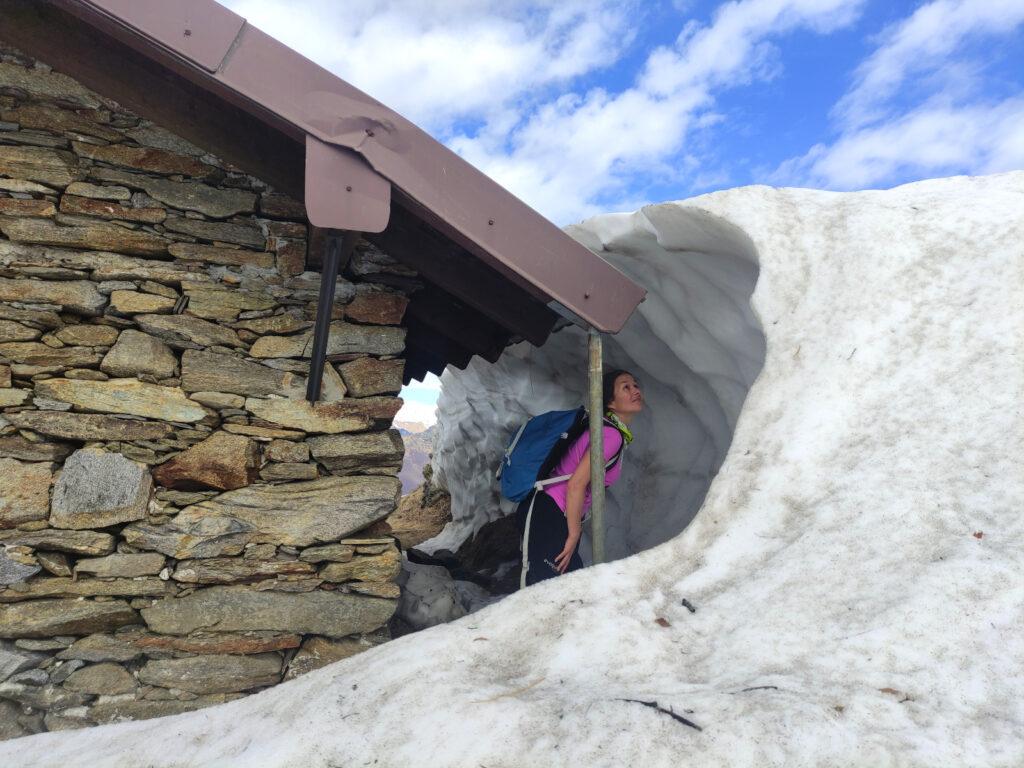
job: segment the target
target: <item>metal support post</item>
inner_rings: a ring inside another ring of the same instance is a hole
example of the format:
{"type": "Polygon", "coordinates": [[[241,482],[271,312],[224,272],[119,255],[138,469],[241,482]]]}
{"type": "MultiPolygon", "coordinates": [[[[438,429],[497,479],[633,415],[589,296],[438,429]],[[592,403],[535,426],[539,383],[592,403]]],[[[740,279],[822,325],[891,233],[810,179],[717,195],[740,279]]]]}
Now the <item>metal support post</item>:
{"type": "Polygon", "coordinates": [[[325,362],[339,266],[350,254],[359,236],[359,232],[345,231],[343,237],[332,233],[327,239],[321,272],[321,278],[309,372],[307,383],[306,398],[312,404],[319,399],[325,362]]]}
{"type": "Polygon", "coordinates": [[[588,335],[589,343],[589,408],[591,491],[591,523],[593,560],[595,564],[605,562],[605,472],[603,430],[604,407],[602,387],[603,365],[602,336],[595,330],[591,328],[588,335]]]}

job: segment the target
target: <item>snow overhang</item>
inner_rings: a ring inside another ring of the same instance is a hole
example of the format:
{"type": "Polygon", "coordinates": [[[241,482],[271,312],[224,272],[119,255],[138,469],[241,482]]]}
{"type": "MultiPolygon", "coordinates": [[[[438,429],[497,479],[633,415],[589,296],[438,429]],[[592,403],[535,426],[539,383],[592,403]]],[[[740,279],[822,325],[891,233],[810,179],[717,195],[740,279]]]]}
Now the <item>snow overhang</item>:
{"type": "Polygon", "coordinates": [[[418,271],[428,287],[413,296],[408,317],[407,379],[454,364],[462,368],[475,354],[494,361],[509,342],[525,339],[538,346],[565,319],[616,334],[646,294],[641,287],[400,115],[251,25],[213,0],[9,0],[2,7],[4,36],[27,52],[69,73],[88,86],[305,201],[310,222],[318,228],[360,231],[384,250],[418,271]]]}

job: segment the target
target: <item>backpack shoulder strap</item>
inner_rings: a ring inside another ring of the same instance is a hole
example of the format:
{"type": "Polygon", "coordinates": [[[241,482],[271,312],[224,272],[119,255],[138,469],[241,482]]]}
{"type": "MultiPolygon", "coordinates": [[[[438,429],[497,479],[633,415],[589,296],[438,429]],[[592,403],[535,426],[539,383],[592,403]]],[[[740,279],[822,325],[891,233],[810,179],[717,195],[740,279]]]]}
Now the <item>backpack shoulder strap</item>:
{"type": "Polygon", "coordinates": [[[603,425],[613,428],[620,438],[620,446],[612,458],[606,465],[606,471],[614,466],[620,459],[626,448],[626,440],[622,434],[614,424],[607,419],[603,419],[603,425]]]}
{"type": "MultiPolygon", "coordinates": [[[[616,432],[620,435],[620,445],[618,449],[611,459],[606,462],[605,467],[606,471],[612,469],[620,459],[625,449],[626,444],[625,440],[616,428],[616,432]]],[[[562,475],[564,476],[553,477],[536,481],[534,485],[536,490],[541,490],[546,486],[568,481],[572,475],[562,475]]],[[[612,423],[604,419],[604,425],[615,428],[612,423]]]]}

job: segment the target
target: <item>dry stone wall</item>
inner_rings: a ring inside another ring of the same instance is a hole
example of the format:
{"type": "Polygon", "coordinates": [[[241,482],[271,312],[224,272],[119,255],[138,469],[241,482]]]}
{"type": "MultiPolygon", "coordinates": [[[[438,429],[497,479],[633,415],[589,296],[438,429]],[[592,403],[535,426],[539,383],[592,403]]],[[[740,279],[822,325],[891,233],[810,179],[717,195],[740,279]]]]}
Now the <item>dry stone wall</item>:
{"type": "Polygon", "coordinates": [[[364,243],[338,282],[322,401],[312,406],[303,399],[320,276],[306,269],[311,232],[301,204],[34,60],[0,46],[0,737],[181,712],[235,698],[363,650],[385,639],[398,594],[399,553],[384,521],[398,504],[402,441],[390,424],[399,406],[405,332],[400,323],[416,277],[364,243]]]}

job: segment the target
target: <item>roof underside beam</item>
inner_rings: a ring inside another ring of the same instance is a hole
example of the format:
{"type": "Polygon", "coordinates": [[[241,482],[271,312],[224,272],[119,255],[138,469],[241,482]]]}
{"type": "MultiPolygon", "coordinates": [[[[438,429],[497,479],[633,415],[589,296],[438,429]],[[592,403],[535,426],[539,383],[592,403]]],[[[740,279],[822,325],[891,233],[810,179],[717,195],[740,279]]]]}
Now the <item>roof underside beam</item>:
{"type": "Polygon", "coordinates": [[[558,319],[557,315],[542,302],[496,272],[399,205],[393,205],[391,222],[385,232],[369,234],[365,237],[385,252],[398,256],[428,281],[437,285],[504,328],[538,346],[544,343],[558,319]]]}

